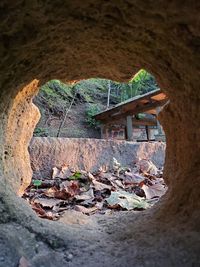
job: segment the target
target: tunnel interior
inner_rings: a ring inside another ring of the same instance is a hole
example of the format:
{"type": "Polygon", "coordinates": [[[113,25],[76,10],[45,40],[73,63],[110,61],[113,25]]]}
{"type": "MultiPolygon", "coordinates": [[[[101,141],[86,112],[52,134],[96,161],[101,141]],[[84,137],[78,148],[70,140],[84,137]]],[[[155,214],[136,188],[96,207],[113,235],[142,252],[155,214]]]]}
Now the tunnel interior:
{"type": "Polygon", "coordinates": [[[0,52],[1,56],[0,71],[1,78],[0,105],[0,178],[1,241],[2,266],[15,266],[23,256],[34,266],[55,266],[59,263],[62,267],[67,262],[72,266],[109,266],[114,263],[118,266],[128,266],[129,262],[134,262],[136,266],[175,266],[191,266],[199,263],[199,227],[200,223],[199,204],[199,88],[198,74],[199,70],[199,28],[198,3],[180,3],[176,1],[168,3],[163,1],[143,3],[139,2],[121,1],[117,4],[113,1],[87,1],[70,1],[63,4],[59,1],[49,2],[36,1],[29,4],[23,1],[11,3],[2,0],[1,45],[0,52]],[[164,176],[169,188],[168,192],[154,208],[141,214],[102,219],[89,226],[75,226],[41,221],[15,193],[22,192],[30,182],[32,174],[29,156],[27,148],[39,117],[39,112],[32,102],[33,96],[37,93],[39,86],[50,79],[57,78],[68,81],[98,76],[126,82],[132,72],[142,66],[155,76],[159,85],[169,96],[170,104],[164,108],[159,117],[165,131],[167,146],[164,176]]]}

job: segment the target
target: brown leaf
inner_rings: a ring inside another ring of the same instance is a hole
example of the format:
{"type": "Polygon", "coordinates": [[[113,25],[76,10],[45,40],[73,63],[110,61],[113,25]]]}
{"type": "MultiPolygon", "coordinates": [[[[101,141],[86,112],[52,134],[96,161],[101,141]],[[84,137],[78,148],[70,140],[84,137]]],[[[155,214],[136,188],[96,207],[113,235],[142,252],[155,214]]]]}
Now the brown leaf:
{"type": "Polygon", "coordinates": [[[75,208],[75,210],[81,212],[85,214],[89,214],[92,213],[98,209],[97,207],[86,208],[86,207],[80,205],[76,205],[75,208]]]}
{"type": "Polygon", "coordinates": [[[125,172],[125,177],[123,179],[125,184],[138,184],[144,181],[145,179],[145,177],[138,174],[139,173],[129,172],[125,172]]]}
{"type": "Polygon", "coordinates": [[[44,195],[48,196],[48,197],[60,199],[65,200],[69,199],[71,196],[71,194],[67,192],[65,192],[67,191],[63,189],[61,190],[56,189],[58,188],[53,187],[49,189],[44,192],[44,195]]]}
{"type": "Polygon", "coordinates": [[[99,171],[105,173],[108,171],[108,166],[106,165],[102,165],[101,167],[100,165],[99,171]]]}
{"type": "Polygon", "coordinates": [[[68,200],[71,196],[72,198],[72,194],[71,193],[66,191],[67,190],[62,189],[64,190],[57,190],[55,193],[55,198],[64,200],[68,200]]]}
{"type": "Polygon", "coordinates": [[[145,159],[142,159],[138,161],[137,164],[137,165],[139,169],[142,173],[147,174],[156,175],[158,172],[158,170],[156,166],[149,160],[145,159]]]}
{"type": "Polygon", "coordinates": [[[64,181],[66,182],[62,182],[60,185],[61,190],[64,190],[65,191],[72,197],[78,194],[79,194],[80,191],[79,186],[79,182],[77,181],[64,181]]]}
{"type": "Polygon", "coordinates": [[[40,216],[42,218],[52,220],[56,220],[60,217],[58,213],[54,213],[51,211],[47,211],[45,214],[40,216]]]}
{"type": "Polygon", "coordinates": [[[32,204],[32,209],[37,213],[40,218],[43,218],[51,220],[56,220],[59,216],[60,215],[56,212],[47,211],[47,212],[39,205],[41,204],[36,203],[38,204],[32,204]]]}
{"type": "Polygon", "coordinates": [[[157,183],[159,184],[155,184],[151,186],[149,186],[145,185],[145,184],[141,187],[144,191],[147,199],[150,199],[154,197],[161,197],[166,191],[166,189],[164,185],[157,183]]]}
{"type": "Polygon", "coordinates": [[[19,263],[18,267],[30,267],[30,264],[24,256],[22,256],[19,261],[19,263]]]}
{"type": "Polygon", "coordinates": [[[44,209],[43,209],[39,203],[32,203],[31,205],[33,210],[40,215],[44,215],[46,213],[44,209]]]}
{"type": "Polygon", "coordinates": [[[64,166],[66,165],[62,166],[61,168],[54,167],[53,169],[52,178],[55,179],[55,178],[66,179],[70,176],[72,175],[72,173],[68,166],[64,166]]]}
{"type": "Polygon", "coordinates": [[[61,203],[62,202],[64,201],[56,199],[41,198],[37,198],[33,200],[34,203],[39,204],[44,207],[48,207],[51,208],[61,203]]]}
{"type": "Polygon", "coordinates": [[[55,193],[57,190],[58,189],[54,187],[50,187],[52,188],[47,189],[44,193],[45,196],[54,198],[55,197],[55,193]]]}
{"type": "Polygon", "coordinates": [[[99,182],[95,180],[92,181],[92,182],[94,189],[100,191],[106,189],[111,190],[112,186],[102,183],[99,182]]]}
{"type": "Polygon", "coordinates": [[[95,180],[95,178],[92,173],[88,172],[88,177],[91,181],[95,180]]]}
{"type": "Polygon", "coordinates": [[[124,189],[124,185],[122,184],[121,180],[114,180],[110,181],[112,185],[115,189],[124,189]]]}
{"type": "Polygon", "coordinates": [[[86,192],[85,192],[80,195],[75,196],[76,199],[79,200],[87,200],[95,198],[94,197],[94,193],[92,188],[91,188],[86,192]]]}

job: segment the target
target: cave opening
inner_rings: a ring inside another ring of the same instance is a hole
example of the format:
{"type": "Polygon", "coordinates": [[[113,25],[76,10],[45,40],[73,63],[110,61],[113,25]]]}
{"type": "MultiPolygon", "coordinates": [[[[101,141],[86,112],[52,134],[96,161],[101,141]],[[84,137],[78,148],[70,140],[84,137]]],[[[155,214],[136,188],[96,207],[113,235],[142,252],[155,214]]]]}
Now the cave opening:
{"type": "Polygon", "coordinates": [[[1,225],[0,240],[0,266],[18,266],[24,258],[33,266],[131,266],[199,266],[199,228],[200,224],[199,207],[199,108],[199,60],[198,56],[199,34],[199,1],[144,1],[72,1],[32,1],[30,5],[27,1],[13,1],[9,3],[3,0],[1,4],[1,54],[0,71],[1,75],[0,106],[0,196],[1,225]],[[30,183],[32,175],[29,155],[27,150],[38,113],[30,101],[38,89],[38,81],[31,82],[34,76],[42,84],[55,77],[62,80],[78,80],[87,77],[106,77],[110,79],[124,81],[140,66],[143,66],[154,74],[161,88],[165,90],[170,98],[170,103],[159,114],[166,136],[167,145],[164,176],[169,188],[167,192],[153,208],[135,215],[131,212],[121,214],[115,221],[114,215],[109,219],[105,216],[93,227],[83,228],[40,219],[25,201],[15,194],[23,191],[30,183]]]}
{"type": "Polygon", "coordinates": [[[31,182],[23,193],[23,198],[26,199],[38,216],[46,219],[63,221],[63,217],[70,216],[88,215],[111,215],[116,212],[129,211],[141,211],[151,207],[167,192],[167,186],[163,179],[163,172],[166,148],[164,131],[158,120],[158,115],[160,111],[169,101],[165,93],[160,90],[154,77],[142,68],[127,82],[121,83],[106,79],[94,78],[67,83],[59,80],[51,80],[42,86],[38,94],[33,101],[40,111],[41,117],[34,131],[29,150],[33,174],[31,182]],[[131,134],[129,129],[130,123],[127,118],[131,118],[131,134]]]}

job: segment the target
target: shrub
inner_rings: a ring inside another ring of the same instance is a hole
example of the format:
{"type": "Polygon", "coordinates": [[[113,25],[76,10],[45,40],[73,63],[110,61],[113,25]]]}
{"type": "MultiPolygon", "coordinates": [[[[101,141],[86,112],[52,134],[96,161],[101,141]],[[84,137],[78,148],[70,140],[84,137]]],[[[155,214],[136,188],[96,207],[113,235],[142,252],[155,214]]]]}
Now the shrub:
{"type": "Polygon", "coordinates": [[[35,137],[47,137],[48,136],[48,132],[46,128],[42,128],[38,127],[36,128],[35,129],[33,135],[35,137]]]}
{"type": "Polygon", "coordinates": [[[88,104],[87,108],[86,109],[86,121],[89,125],[89,126],[97,128],[95,127],[99,126],[99,122],[94,119],[93,116],[100,112],[101,110],[100,106],[97,104],[88,104]]]}

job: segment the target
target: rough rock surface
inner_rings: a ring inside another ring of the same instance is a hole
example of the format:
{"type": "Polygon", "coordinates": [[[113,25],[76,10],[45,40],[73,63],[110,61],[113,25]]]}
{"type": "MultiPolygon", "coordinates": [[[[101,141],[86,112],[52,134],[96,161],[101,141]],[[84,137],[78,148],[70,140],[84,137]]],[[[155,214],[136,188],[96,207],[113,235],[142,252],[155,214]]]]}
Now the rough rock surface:
{"type": "Polygon", "coordinates": [[[92,172],[98,170],[100,166],[106,166],[112,169],[114,156],[123,166],[130,166],[140,158],[143,159],[150,159],[155,163],[157,167],[161,167],[164,165],[165,147],[166,147],[165,143],[156,142],[148,143],[141,143],[121,141],[114,141],[108,140],[80,138],[81,139],[71,138],[34,137],[31,142],[29,148],[31,164],[34,178],[50,178],[52,173],[52,168],[67,165],[78,170],[81,169],[92,172]]]}
{"type": "Polygon", "coordinates": [[[200,57],[199,49],[200,31],[199,1],[141,1],[137,0],[111,1],[96,0],[50,1],[8,1],[2,0],[0,4],[0,58],[0,208],[1,216],[0,249],[1,259],[0,266],[17,266],[19,260],[22,255],[26,256],[33,266],[131,266],[177,266],[199,266],[200,199],[200,173],[199,142],[200,124],[199,85],[200,57]],[[169,95],[170,103],[159,115],[167,137],[167,148],[164,175],[169,187],[168,192],[157,206],[145,213],[122,215],[118,218],[103,218],[91,227],[75,227],[38,219],[24,201],[15,195],[31,180],[31,174],[27,148],[34,125],[31,121],[37,114],[36,108],[30,108],[31,98],[37,91],[35,78],[42,84],[53,77],[69,81],[97,76],[122,81],[128,80],[141,67],[155,75],[160,87],[169,95]],[[73,259],[64,253],[73,253],[73,259]]]}

